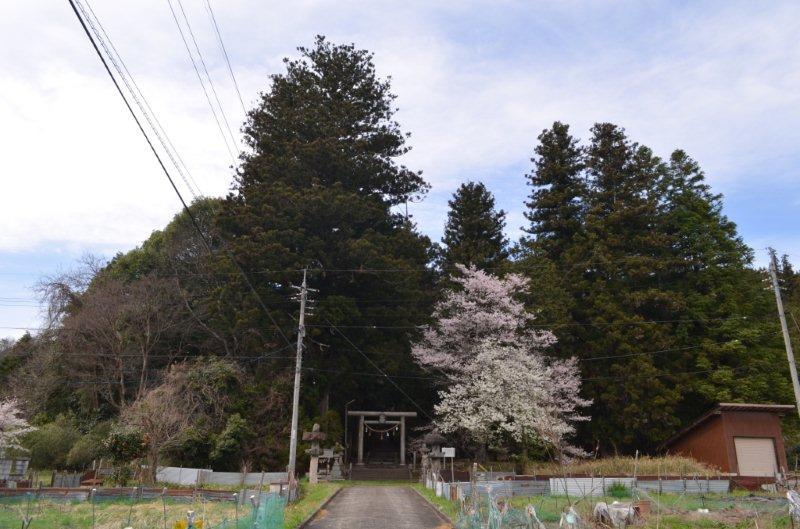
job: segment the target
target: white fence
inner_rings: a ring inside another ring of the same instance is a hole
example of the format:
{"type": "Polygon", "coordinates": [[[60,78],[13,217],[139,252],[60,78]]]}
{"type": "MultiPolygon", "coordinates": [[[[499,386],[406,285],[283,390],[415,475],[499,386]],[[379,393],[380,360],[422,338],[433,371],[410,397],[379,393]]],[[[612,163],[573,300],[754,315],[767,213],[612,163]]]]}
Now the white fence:
{"type": "Polygon", "coordinates": [[[262,485],[266,487],[271,485],[276,486],[289,480],[286,472],[252,472],[248,473],[228,472],[215,472],[211,470],[179,467],[159,467],[156,477],[158,482],[189,486],[198,486],[204,484],[213,484],[233,487],[254,486],[262,485]]]}
{"type": "Polygon", "coordinates": [[[710,493],[727,493],[730,489],[730,480],[722,479],[699,479],[645,480],[637,480],[637,488],[643,490],[651,492],[668,493],[685,493],[689,494],[710,493]]]}
{"type": "Polygon", "coordinates": [[[587,496],[602,496],[613,484],[619,484],[630,490],[633,486],[636,479],[624,477],[604,478],[591,477],[589,478],[577,478],[568,477],[564,478],[550,478],[550,493],[554,495],[587,496]]]}
{"type": "MultiPolygon", "coordinates": [[[[475,484],[478,495],[506,496],[504,497],[550,495],[581,497],[604,496],[614,484],[624,485],[629,490],[635,488],[652,492],[696,494],[709,493],[727,493],[730,489],[730,480],[720,479],[686,479],[638,480],[630,477],[584,478],[567,477],[532,480],[477,481],[475,484]]],[[[467,498],[472,493],[472,484],[468,482],[447,483],[429,478],[426,482],[427,487],[436,491],[436,496],[443,496],[453,500],[467,498]]]]}
{"type": "Polygon", "coordinates": [[[6,480],[14,478],[20,479],[23,478],[27,471],[29,462],[29,459],[16,459],[0,458],[0,480],[6,480]]]}

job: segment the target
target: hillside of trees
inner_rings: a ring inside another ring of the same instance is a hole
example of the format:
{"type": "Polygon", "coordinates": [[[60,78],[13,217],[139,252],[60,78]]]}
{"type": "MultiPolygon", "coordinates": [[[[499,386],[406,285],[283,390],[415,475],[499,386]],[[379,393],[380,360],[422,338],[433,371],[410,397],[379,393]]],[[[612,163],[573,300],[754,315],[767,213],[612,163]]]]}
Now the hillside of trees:
{"type": "MultiPolygon", "coordinates": [[[[680,149],[660,156],[628,136],[621,126],[605,122],[578,133],[557,121],[531,140],[531,164],[525,208],[525,238],[508,241],[505,216],[485,184],[467,177],[452,197],[442,241],[433,242],[401,210],[406,200],[422,200],[429,187],[420,170],[402,165],[410,137],[394,119],[396,101],[388,80],[377,77],[371,53],[349,45],[335,45],[321,37],[272,78],[243,128],[248,151],[241,156],[228,197],[199,199],[189,206],[203,237],[185,211],[137,247],[106,262],[88,257],[70,272],[43,278],[37,290],[47,309],[46,329],[0,345],[0,398],[15,398],[37,430],[26,434],[24,444],[39,468],[82,468],[96,458],[147,457],[150,462],[226,469],[283,469],[287,461],[298,305],[295,290],[306,267],[313,301],[304,356],[301,419],[306,428],[318,421],[333,440],[342,440],[344,406],[419,411],[421,428],[443,407],[438,371],[411,354],[439,315],[446,293],[463,287],[463,264],[498,280],[513,276],[514,294],[528,313],[520,324],[552,335],[551,355],[576,368],[586,420],[578,422],[570,443],[588,453],[615,454],[656,451],[660,443],[716,402],[794,402],[773,296],[766,271],[753,265],[753,255],[723,211],[723,199],[709,187],[699,163],[680,149]]],[[[784,256],[779,272],[788,313],[800,315],[800,276],[784,256]]],[[[530,448],[521,436],[487,447],[500,455],[530,448]]],[[[485,447],[460,439],[463,449],[482,455],[485,447]]],[[[787,428],[792,447],[797,426],[791,420],[787,428]]],[[[800,330],[790,317],[794,340],[800,330]]]]}

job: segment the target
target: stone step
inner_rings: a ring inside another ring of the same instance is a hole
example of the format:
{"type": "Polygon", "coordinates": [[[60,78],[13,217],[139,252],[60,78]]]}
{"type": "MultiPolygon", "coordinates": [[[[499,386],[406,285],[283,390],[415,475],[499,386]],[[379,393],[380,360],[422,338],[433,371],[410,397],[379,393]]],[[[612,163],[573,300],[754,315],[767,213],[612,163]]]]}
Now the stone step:
{"type": "Polygon", "coordinates": [[[385,480],[396,480],[411,481],[411,474],[408,468],[399,466],[393,467],[379,467],[359,466],[353,465],[350,480],[374,481],[385,480]]]}

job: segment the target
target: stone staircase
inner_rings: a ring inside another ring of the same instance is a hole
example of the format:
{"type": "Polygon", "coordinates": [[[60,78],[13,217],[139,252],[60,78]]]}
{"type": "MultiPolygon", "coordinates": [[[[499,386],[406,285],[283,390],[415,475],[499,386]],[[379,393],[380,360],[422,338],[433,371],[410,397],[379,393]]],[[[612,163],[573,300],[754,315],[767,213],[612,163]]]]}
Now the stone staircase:
{"type": "Polygon", "coordinates": [[[353,465],[350,478],[351,480],[370,481],[398,480],[407,481],[411,481],[412,477],[409,467],[397,465],[389,465],[384,464],[380,465],[353,465]]]}

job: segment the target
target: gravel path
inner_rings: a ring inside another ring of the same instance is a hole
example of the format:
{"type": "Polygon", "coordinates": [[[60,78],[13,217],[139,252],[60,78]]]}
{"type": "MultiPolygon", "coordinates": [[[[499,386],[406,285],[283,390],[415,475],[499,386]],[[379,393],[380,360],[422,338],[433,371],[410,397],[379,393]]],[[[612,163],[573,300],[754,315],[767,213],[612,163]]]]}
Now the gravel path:
{"type": "Polygon", "coordinates": [[[452,529],[452,526],[439,511],[413,490],[408,487],[382,486],[366,487],[359,486],[345,488],[329,503],[316,516],[305,528],[310,529],[452,529]]]}

